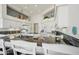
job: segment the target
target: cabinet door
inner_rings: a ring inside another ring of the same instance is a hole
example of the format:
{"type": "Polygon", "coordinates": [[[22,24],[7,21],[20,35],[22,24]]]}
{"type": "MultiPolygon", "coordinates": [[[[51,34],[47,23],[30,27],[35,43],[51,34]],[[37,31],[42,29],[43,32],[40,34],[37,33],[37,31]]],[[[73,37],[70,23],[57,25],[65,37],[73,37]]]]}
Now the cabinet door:
{"type": "Polygon", "coordinates": [[[2,4],[0,4],[0,28],[4,27],[3,26],[3,22],[2,11],[2,4]]]}
{"type": "Polygon", "coordinates": [[[34,33],[38,33],[38,23],[34,23],[34,33]]]}
{"type": "Polygon", "coordinates": [[[68,5],[65,5],[57,7],[57,18],[56,18],[58,23],[57,23],[59,28],[66,27],[68,27],[68,5]]]}

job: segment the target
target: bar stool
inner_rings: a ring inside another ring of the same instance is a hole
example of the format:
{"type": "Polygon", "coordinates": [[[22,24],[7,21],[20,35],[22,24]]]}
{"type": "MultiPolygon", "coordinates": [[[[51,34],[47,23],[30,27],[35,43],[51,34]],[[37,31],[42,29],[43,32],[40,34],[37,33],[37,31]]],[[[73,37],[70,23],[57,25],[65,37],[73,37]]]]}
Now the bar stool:
{"type": "Polygon", "coordinates": [[[3,38],[7,35],[0,34],[0,47],[2,50],[1,49],[0,54],[5,55],[7,54],[5,44],[5,40],[3,38]]]}
{"type": "Polygon", "coordinates": [[[35,50],[37,45],[36,44],[36,43],[26,41],[20,40],[11,40],[12,50],[13,48],[14,55],[17,55],[17,52],[19,52],[23,54],[27,54],[34,55],[36,54],[35,50]]]}

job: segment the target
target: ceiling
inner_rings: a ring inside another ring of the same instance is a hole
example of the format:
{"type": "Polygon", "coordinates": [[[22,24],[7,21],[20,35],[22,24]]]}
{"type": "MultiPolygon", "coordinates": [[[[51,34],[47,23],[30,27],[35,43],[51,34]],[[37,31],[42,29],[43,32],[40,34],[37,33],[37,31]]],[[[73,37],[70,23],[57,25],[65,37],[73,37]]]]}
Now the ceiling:
{"type": "Polygon", "coordinates": [[[17,9],[22,12],[28,15],[28,16],[32,16],[42,14],[44,14],[49,11],[53,9],[54,7],[54,5],[52,4],[10,4],[8,5],[16,9],[17,9]]]}

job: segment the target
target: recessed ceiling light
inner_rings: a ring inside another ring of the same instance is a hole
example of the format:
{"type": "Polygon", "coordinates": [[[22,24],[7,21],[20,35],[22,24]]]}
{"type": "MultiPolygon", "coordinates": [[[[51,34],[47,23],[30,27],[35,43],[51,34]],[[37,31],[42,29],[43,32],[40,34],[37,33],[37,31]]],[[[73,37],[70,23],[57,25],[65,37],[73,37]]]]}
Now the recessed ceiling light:
{"type": "Polygon", "coordinates": [[[25,9],[29,8],[25,6],[24,9],[25,9]]]}
{"type": "Polygon", "coordinates": [[[31,10],[30,13],[33,13],[31,10]]]}
{"type": "Polygon", "coordinates": [[[33,5],[36,7],[38,7],[38,5],[33,5]]]}
{"type": "Polygon", "coordinates": [[[40,12],[40,10],[37,11],[40,12]]]}

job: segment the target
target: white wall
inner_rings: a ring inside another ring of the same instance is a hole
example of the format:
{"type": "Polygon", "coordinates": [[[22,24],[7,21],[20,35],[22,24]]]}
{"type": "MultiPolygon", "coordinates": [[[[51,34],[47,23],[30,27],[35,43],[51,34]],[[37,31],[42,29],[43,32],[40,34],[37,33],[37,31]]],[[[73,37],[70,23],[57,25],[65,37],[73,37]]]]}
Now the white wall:
{"type": "Polygon", "coordinates": [[[48,18],[50,19],[46,19],[44,20],[43,18],[42,24],[42,28],[47,32],[52,32],[50,31],[55,30],[55,22],[54,18],[48,18]]]}
{"type": "Polygon", "coordinates": [[[73,5],[69,5],[69,34],[70,34],[75,37],[79,38],[79,8],[79,4],[75,4],[73,5]],[[78,28],[78,30],[77,35],[73,35],[72,32],[72,27],[75,26],[78,28]]]}
{"type": "MultiPolygon", "coordinates": [[[[51,32],[53,29],[55,24],[54,19],[55,18],[51,18],[45,21],[44,21],[43,17],[44,19],[43,15],[34,15],[31,19],[32,24],[34,23],[38,23],[38,32],[39,34],[42,29],[43,29],[47,32],[51,32]]],[[[34,25],[32,25],[32,26],[33,26],[34,25]]]]}
{"type": "MultiPolygon", "coordinates": [[[[9,19],[5,19],[4,17],[3,23],[3,27],[6,28],[13,28],[11,27],[16,28],[20,28],[23,27],[21,26],[25,24],[25,23],[17,21],[12,20],[8,18],[9,19]]],[[[17,20],[17,19],[16,18],[16,20],[17,20]]]]}
{"type": "Polygon", "coordinates": [[[57,9],[57,17],[56,15],[57,18],[55,19],[58,19],[58,27],[60,28],[64,27],[68,27],[68,23],[69,17],[68,18],[69,14],[68,9],[68,5],[60,5],[62,6],[58,6],[57,9]]]}
{"type": "Polygon", "coordinates": [[[42,24],[41,23],[43,19],[43,16],[39,15],[35,15],[31,17],[32,29],[32,33],[34,30],[33,31],[34,27],[33,29],[34,25],[33,27],[34,23],[38,23],[38,32],[39,34],[42,28],[42,24]]]}
{"type": "Polygon", "coordinates": [[[77,5],[73,4],[75,5],[71,4],[69,5],[63,5],[58,7],[57,10],[58,10],[57,13],[57,18],[56,18],[58,21],[58,26],[61,27],[69,27],[66,29],[67,30],[63,32],[74,37],[79,38],[79,4],[75,4],[77,5]],[[78,32],[77,35],[73,35],[72,32],[72,27],[75,26],[78,28],[78,32]]]}

